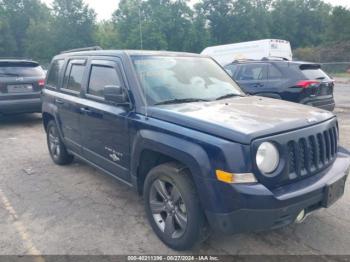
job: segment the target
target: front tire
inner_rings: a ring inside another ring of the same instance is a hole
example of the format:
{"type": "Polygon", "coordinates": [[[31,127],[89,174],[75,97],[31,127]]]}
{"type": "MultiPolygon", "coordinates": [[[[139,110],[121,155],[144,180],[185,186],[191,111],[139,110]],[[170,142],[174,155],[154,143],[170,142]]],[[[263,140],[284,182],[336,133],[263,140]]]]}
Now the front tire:
{"type": "Polygon", "coordinates": [[[48,124],[47,127],[47,142],[50,155],[55,164],[60,165],[68,165],[72,163],[74,159],[74,157],[68,153],[66,148],[61,139],[56,124],[52,119],[48,124]]]}
{"type": "Polygon", "coordinates": [[[152,169],[147,176],[144,185],[144,194],[146,214],[153,229],[156,234],[166,245],[175,250],[186,250],[190,249],[197,243],[203,241],[209,236],[208,229],[204,213],[201,207],[194,183],[191,179],[188,171],[176,163],[166,163],[152,169]]]}

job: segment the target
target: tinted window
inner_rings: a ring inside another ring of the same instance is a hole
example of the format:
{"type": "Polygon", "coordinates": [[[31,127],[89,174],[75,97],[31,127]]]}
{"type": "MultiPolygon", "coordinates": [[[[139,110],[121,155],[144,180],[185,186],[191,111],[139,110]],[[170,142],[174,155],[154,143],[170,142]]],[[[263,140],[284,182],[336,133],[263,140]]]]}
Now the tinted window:
{"type": "Polygon", "coordinates": [[[80,92],[82,83],[85,66],[83,65],[72,64],[70,75],[68,80],[67,89],[72,90],[78,92],[80,92]]]}
{"type": "Polygon", "coordinates": [[[267,78],[267,68],[266,64],[244,64],[246,65],[241,65],[241,68],[237,77],[237,80],[266,80],[267,78]]]}
{"type": "Polygon", "coordinates": [[[269,65],[268,78],[271,79],[279,79],[283,77],[282,73],[273,65],[269,65]]]}
{"type": "Polygon", "coordinates": [[[329,79],[329,77],[322,69],[313,67],[315,68],[309,67],[311,68],[308,68],[302,69],[302,72],[306,79],[311,80],[318,80],[329,79]]]}
{"type": "Polygon", "coordinates": [[[237,70],[238,66],[237,64],[230,64],[232,65],[225,66],[225,70],[228,72],[231,77],[234,77],[237,70]]]}
{"type": "Polygon", "coordinates": [[[105,86],[110,85],[121,85],[120,79],[115,68],[102,66],[92,66],[90,77],[88,92],[89,94],[97,96],[103,97],[103,90],[105,86]]]}
{"type": "Polygon", "coordinates": [[[4,62],[0,62],[0,77],[43,77],[44,79],[45,74],[42,68],[42,67],[35,63],[29,63],[31,62],[26,63],[22,63],[4,62]]]}
{"type": "Polygon", "coordinates": [[[50,70],[48,74],[47,83],[47,85],[53,87],[57,87],[59,83],[59,77],[60,73],[62,70],[64,64],[64,60],[57,60],[52,63],[50,70]]]}

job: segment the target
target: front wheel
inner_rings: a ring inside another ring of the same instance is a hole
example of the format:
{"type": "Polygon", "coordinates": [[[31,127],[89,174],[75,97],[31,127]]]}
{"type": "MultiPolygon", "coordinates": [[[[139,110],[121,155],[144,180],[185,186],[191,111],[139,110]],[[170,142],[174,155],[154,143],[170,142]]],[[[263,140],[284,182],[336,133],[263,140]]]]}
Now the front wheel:
{"type": "Polygon", "coordinates": [[[47,141],[49,152],[53,161],[58,165],[67,165],[73,162],[74,157],[67,152],[66,148],[61,139],[56,125],[54,121],[50,121],[47,126],[47,141]]]}
{"type": "Polygon", "coordinates": [[[208,235],[208,229],[204,214],[201,208],[197,192],[188,172],[175,163],[167,163],[156,167],[151,170],[146,178],[144,189],[145,207],[147,216],[153,229],[158,237],[167,245],[174,250],[186,250],[191,248],[198,242],[205,240],[208,235]]]}

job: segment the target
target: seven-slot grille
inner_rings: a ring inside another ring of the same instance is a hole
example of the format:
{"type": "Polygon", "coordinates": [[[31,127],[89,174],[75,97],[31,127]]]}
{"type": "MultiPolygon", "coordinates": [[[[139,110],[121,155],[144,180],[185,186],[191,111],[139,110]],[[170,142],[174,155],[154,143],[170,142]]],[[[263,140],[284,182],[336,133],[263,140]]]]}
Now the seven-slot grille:
{"type": "Polygon", "coordinates": [[[314,174],[314,173],[323,169],[331,164],[336,157],[338,149],[338,132],[337,127],[334,126],[321,133],[307,137],[301,138],[297,141],[289,141],[287,145],[288,149],[288,167],[289,179],[293,180],[299,178],[314,174]]]}

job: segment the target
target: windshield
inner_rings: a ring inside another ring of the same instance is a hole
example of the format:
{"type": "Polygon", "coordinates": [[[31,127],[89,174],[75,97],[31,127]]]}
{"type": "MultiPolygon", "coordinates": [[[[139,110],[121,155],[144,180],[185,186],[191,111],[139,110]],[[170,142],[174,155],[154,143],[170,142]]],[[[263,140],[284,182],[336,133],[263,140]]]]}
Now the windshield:
{"type": "Polygon", "coordinates": [[[155,105],[169,102],[182,103],[197,101],[209,101],[234,96],[242,96],[244,94],[235,82],[229,76],[222,68],[220,68],[211,58],[193,57],[141,56],[134,56],[132,58],[136,71],[139,76],[145,96],[149,105],[155,105]]]}

